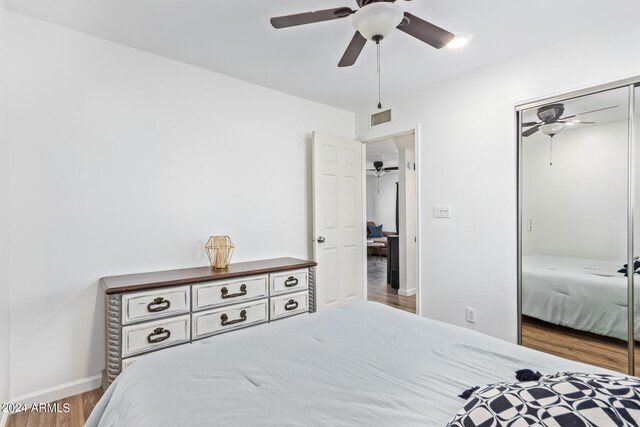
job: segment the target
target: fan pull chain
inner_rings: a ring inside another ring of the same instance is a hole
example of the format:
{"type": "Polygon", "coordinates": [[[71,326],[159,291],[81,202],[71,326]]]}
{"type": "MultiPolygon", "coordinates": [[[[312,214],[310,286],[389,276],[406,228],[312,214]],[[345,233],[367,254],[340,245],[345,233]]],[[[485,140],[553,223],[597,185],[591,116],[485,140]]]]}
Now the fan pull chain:
{"type": "Polygon", "coordinates": [[[381,81],[380,50],[380,45],[379,41],[376,42],[377,46],[377,64],[378,86],[378,106],[377,104],[378,109],[382,109],[381,98],[381,81]]]}
{"type": "Polygon", "coordinates": [[[550,152],[549,165],[552,166],[553,152],[553,134],[550,139],[550,152]]]}

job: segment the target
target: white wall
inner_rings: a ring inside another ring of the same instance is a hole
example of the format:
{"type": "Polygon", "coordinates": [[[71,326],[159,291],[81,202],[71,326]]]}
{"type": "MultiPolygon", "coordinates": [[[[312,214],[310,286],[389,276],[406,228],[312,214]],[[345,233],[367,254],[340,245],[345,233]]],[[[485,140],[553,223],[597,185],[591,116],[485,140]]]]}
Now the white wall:
{"type": "Polygon", "coordinates": [[[398,181],[398,173],[390,173],[384,175],[379,178],[367,175],[367,179],[366,183],[367,187],[367,221],[373,221],[378,225],[383,224],[383,231],[396,232],[395,219],[396,191],[396,184],[398,181]],[[372,206],[370,211],[369,208],[370,202],[372,206]]]}
{"type": "MultiPolygon", "coordinates": [[[[516,341],[516,154],[514,105],[518,102],[640,74],[640,55],[635,54],[640,33],[635,16],[628,16],[624,22],[610,22],[568,40],[559,40],[556,45],[519,56],[441,83],[394,103],[394,125],[384,133],[400,132],[421,123],[421,137],[418,163],[421,168],[421,260],[422,278],[421,295],[423,315],[454,324],[471,327],[485,333],[511,341],[516,341]],[[452,219],[432,219],[432,206],[439,203],[452,205],[452,219]],[[473,325],[465,323],[465,307],[477,308],[477,323],[473,325]]],[[[379,136],[371,133],[367,125],[368,111],[357,112],[357,138],[367,139],[379,136]]]]}
{"type": "MultiPolygon", "coordinates": [[[[7,33],[5,0],[0,0],[0,403],[7,402],[9,395],[9,262],[9,176],[7,115],[8,108],[7,97],[7,52],[6,45],[7,33]]],[[[0,424],[2,418],[4,414],[0,414],[0,424]]]]}
{"type": "Polygon", "coordinates": [[[354,138],[354,114],[328,107],[22,16],[10,13],[9,117],[11,152],[11,267],[11,396],[15,397],[100,373],[104,366],[103,348],[103,295],[97,284],[101,276],[203,265],[208,262],[202,247],[210,234],[230,234],[236,246],[234,261],[284,256],[309,257],[310,191],[309,144],[312,130],[354,138]]]}
{"type": "Polygon", "coordinates": [[[416,173],[414,169],[407,169],[407,163],[415,163],[415,149],[399,149],[399,253],[399,258],[400,268],[398,293],[405,296],[414,295],[416,292],[416,231],[417,225],[416,218],[416,173]]]}
{"type": "Polygon", "coordinates": [[[601,259],[619,261],[623,264],[627,258],[627,201],[628,121],[570,129],[555,136],[553,146],[553,166],[549,165],[549,136],[539,133],[524,139],[523,160],[523,253],[592,259],[601,259]],[[527,231],[528,220],[532,221],[532,231],[527,231]]]}
{"type": "Polygon", "coordinates": [[[366,220],[369,221],[369,220],[374,221],[375,215],[375,199],[377,196],[377,189],[375,181],[377,178],[373,176],[367,175],[366,176],[365,184],[366,188],[366,220]]]}

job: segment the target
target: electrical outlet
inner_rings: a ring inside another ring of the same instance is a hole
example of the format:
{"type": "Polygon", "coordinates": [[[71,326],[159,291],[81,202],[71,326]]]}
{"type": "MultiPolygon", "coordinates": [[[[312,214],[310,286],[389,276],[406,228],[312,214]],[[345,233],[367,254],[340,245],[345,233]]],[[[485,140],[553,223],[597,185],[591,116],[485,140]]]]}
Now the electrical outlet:
{"type": "Polygon", "coordinates": [[[436,218],[451,218],[451,205],[433,205],[433,217],[436,218]]]}
{"type": "Polygon", "coordinates": [[[466,321],[469,323],[476,323],[476,310],[475,308],[467,307],[466,310],[466,321]]]}

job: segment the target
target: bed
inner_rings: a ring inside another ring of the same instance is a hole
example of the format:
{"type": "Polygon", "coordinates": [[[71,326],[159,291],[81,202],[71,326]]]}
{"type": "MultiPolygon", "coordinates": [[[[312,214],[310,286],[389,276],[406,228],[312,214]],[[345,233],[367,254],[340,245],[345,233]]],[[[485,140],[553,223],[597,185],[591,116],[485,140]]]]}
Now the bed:
{"type": "Polygon", "coordinates": [[[574,371],[595,373],[607,371],[524,348],[469,330],[430,320],[372,302],[359,302],[288,320],[259,326],[148,355],[125,370],[107,390],[87,421],[87,426],[197,426],[201,425],[238,426],[297,426],[301,425],[348,426],[362,425],[373,426],[444,426],[465,402],[457,395],[472,386],[514,380],[514,371],[526,367],[548,374],[560,371],[574,371]]]}
{"type": "MultiPolygon", "coordinates": [[[[529,255],[522,258],[522,314],[531,317],[562,326],[623,340],[627,340],[627,278],[621,273],[617,272],[624,263],[612,261],[571,258],[540,255],[529,255]]],[[[640,338],[640,315],[636,319],[636,338],[640,338]]]]}

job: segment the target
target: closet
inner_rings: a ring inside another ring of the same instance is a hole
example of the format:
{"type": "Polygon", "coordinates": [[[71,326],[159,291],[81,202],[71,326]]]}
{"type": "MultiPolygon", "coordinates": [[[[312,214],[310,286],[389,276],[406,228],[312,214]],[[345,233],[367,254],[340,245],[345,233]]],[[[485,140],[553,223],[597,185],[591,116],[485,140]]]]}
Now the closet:
{"type": "Polygon", "coordinates": [[[640,105],[640,77],[554,97],[521,104],[516,107],[518,158],[518,338],[520,344],[546,352],[630,374],[640,373],[640,317],[640,262],[634,259],[640,254],[640,105]]]}

